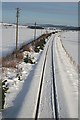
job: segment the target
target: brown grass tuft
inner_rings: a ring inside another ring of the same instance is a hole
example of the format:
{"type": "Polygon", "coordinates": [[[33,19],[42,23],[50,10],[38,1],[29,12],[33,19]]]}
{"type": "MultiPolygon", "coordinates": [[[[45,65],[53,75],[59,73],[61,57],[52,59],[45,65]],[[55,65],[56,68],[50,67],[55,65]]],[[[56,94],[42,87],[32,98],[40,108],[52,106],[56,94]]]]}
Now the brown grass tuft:
{"type": "Polygon", "coordinates": [[[10,56],[2,59],[2,67],[11,68],[16,68],[17,63],[23,60],[24,56],[23,57],[23,53],[17,53],[17,60],[16,58],[16,54],[13,54],[10,56]]]}
{"type": "Polygon", "coordinates": [[[32,45],[28,45],[23,48],[24,51],[29,51],[29,52],[33,51],[32,45]]]}
{"type": "Polygon", "coordinates": [[[21,61],[24,57],[23,54],[24,53],[18,53],[17,55],[17,59],[21,61]]]}
{"type": "Polygon", "coordinates": [[[16,61],[14,60],[5,60],[7,61],[2,61],[2,67],[11,68],[16,68],[16,61]]]}

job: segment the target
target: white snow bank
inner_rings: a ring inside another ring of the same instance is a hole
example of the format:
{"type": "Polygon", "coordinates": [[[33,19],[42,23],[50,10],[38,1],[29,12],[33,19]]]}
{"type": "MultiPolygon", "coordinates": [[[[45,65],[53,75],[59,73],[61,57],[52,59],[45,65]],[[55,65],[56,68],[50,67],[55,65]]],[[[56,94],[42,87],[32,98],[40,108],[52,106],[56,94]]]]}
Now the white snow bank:
{"type": "Polygon", "coordinates": [[[77,64],[78,64],[79,60],[78,62],[78,47],[80,47],[80,44],[78,38],[78,31],[64,31],[66,32],[61,32],[61,38],[64,46],[69,53],[73,58],[73,61],[74,59],[77,64]]]}
{"type": "MultiPolygon", "coordinates": [[[[0,43],[3,43],[1,44],[0,45],[0,57],[3,56],[4,56],[9,53],[10,53],[15,49],[16,43],[16,27],[10,26],[6,26],[8,27],[5,26],[1,28],[0,29],[0,33],[2,36],[2,38],[0,38],[0,43]]],[[[19,35],[18,46],[19,48],[22,44],[27,43],[28,43],[34,39],[34,29],[30,29],[24,26],[19,26],[19,35]]],[[[44,28],[43,30],[38,29],[37,31],[36,29],[36,37],[38,37],[45,32],[44,28]]]]}
{"type": "MultiPolygon", "coordinates": [[[[4,68],[4,72],[1,74],[3,75],[2,78],[3,80],[7,80],[7,83],[6,81],[5,86],[6,86],[10,89],[7,90],[5,102],[5,106],[3,107],[7,108],[11,106],[13,106],[13,102],[16,97],[21,90],[25,79],[26,79],[32,69],[33,69],[34,65],[34,64],[27,63],[23,62],[21,62],[18,66],[18,71],[21,71],[19,72],[20,76],[20,80],[18,79],[17,74],[17,69],[4,68]]],[[[35,65],[36,64],[39,57],[41,53],[41,52],[38,53],[25,51],[24,54],[26,57],[27,53],[31,58],[34,63],[35,61],[35,65]]]]}
{"type": "Polygon", "coordinates": [[[8,108],[6,108],[3,112],[3,117],[8,118],[33,118],[35,117],[35,113],[37,102],[39,91],[40,84],[41,80],[41,74],[44,62],[46,52],[48,44],[48,41],[44,49],[44,52],[43,50],[41,57],[40,55],[37,61],[39,63],[34,65],[32,70],[31,70],[29,75],[26,78],[24,82],[21,90],[17,96],[16,97],[14,101],[13,100],[13,105],[8,108]]]}
{"type": "Polygon", "coordinates": [[[62,47],[60,40],[60,36],[58,35],[57,34],[55,38],[54,49],[54,60],[55,76],[56,81],[57,93],[58,99],[59,109],[59,113],[61,118],[78,118],[78,74],[76,70],[75,70],[73,65],[70,62],[69,58],[67,57],[65,52],[63,48],[62,47]]]}
{"type": "Polygon", "coordinates": [[[0,120],[2,119],[2,113],[0,111],[0,120]]]}

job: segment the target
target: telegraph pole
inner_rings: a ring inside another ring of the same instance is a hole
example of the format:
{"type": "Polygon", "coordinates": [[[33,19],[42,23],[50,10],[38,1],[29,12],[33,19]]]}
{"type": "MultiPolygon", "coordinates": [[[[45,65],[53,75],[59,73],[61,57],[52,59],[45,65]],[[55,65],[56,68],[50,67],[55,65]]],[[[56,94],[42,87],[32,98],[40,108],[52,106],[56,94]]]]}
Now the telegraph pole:
{"type": "Polygon", "coordinates": [[[42,28],[41,30],[41,36],[42,34],[42,28]]]}
{"type": "Polygon", "coordinates": [[[17,58],[18,46],[18,27],[19,17],[19,13],[20,9],[19,8],[15,9],[17,10],[16,13],[16,58],[17,58]]]}
{"type": "Polygon", "coordinates": [[[35,21],[35,25],[34,34],[34,41],[36,38],[36,23],[35,21]]]}

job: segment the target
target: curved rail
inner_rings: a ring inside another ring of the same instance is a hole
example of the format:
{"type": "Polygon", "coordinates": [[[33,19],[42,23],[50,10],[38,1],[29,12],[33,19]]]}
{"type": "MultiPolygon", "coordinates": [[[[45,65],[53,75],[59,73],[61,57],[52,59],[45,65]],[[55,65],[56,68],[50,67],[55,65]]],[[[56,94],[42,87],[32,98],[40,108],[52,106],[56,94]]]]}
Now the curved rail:
{"type": "Polygon", "coordinates": [[[37,105],[36,109],[35,120],[37,120],[38,116],[39,107],[40,103],[41,91],[42,89],[43,79],[45,67],[47,55],[49,47],[49,44],[48,46],[45,57],[43,68],[42,73],[41,80],[39,93],[38,98],[37,105]]]}
{"type": "MultiPolygon", "coordinates": [[[[57,96],[56,91],[55,79],[54,74],[54,70],[53,57],[53,41],[52,39],[52,44],[51,48],[52,54],[51,52],[52,58],[52,62],[51,60],[52,64],[52,69],[53,77],[52,75],[53,79],[53,90],[54,100],[51,100],[55,102],[53,103],[54,105],[54,110],[55,108],[54,112],[55,116],[55,120],[58,120],[58,110],[57,99],[56,94],[57,96]]],[[[46,62],[48,53],[49,45],[48,45],[46,53],[44,62],[42,72],[40,85],[39,92],[38,96],[36,109],[35,116],[35,120],[37,120],[38,119],[39,109],[40,104],[41,94],[43,84],[43,80],[45,69],[46,62]]]]}
{"type": "Polygon", "coordinates": [[[57,97],[56,84],[54,74],[54,69],[53,56],[53,40],[52,43],[52,48],[51,46],[52,52],[52,67],[53,79],[53,88],[54,100],[55,113],[55,119],[58,120],[59,119],[58,114],[59,114],[58,110],[57,97]]]}

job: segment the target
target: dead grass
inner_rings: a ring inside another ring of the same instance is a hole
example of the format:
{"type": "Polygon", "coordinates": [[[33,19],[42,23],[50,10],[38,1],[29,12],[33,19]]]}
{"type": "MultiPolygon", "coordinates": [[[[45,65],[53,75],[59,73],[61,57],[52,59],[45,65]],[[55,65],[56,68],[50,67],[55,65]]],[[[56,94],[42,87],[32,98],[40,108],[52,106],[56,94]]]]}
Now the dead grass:
{"type": "Polygon", "coordinates": [[[24,57],[23,53],[18,53],[17,55],[17,59],[18,61],[22,61],[24,57]]]}
{"type": "Polygon", "coordinates": [[[8,57],[2,59],[2,67],[11,68],[16,68],[17,63],[21,62],[23,59],[24,58],[23,53],[18,53],[17,56],[17,60],[16,58],[16,54],[14,54],[16,53],[12,54],[8,57]]]}
{"type": "Polygon", "coordinates": [[[31,52],[32,51],[38,46],[40,46],[44,43],[45,39],[49,37],[51,35],[47,34],[44,34],[37,39],[29,44],[25,45],[22,46],[19,50],[17,54],[17,60],[16,57],[16,52],[15,50],[12,54],[8,55],[4,58],[0,59],[0,64],[2,64],[2,67],[11,68],[16,68],[17,63],[18,63],[24,60],[24,58],[23,51],[27,51],[31,52]],[[33,43],[34,43],[34,44],[33,45],[33,43]]]}
{"type": "Polygon", "coordinates": [[[23,49],[23,51],[29,51],[29,52],[33,51],[33,48],[31,44],[30,45],[26,45],[23,49]]]}
{"type": "Polygon", "coordinates": [[[8,61],[7,59],[6,61],[2,61],[2,67],[11,68],[16,68],[16,61],[14,60],[10,60],[8,61]]]}

